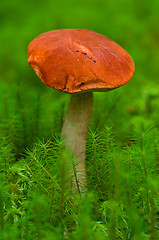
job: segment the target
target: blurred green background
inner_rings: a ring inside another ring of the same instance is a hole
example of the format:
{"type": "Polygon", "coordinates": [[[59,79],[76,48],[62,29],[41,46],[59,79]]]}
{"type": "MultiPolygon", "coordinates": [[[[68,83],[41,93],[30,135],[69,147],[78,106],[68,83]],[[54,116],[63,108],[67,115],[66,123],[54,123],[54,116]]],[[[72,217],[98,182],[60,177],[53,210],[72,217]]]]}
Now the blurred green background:
{"type": "Polygon", "coordinates": [[[120,127],[123,136],[131,129],[131,125],[138,125],[144,121],[159,127],[158,115],[159,103],[159,90],[158,88],[159,68],[159,1],[157,0],[94,0],[83,0],[77,1],[69,0],[65,1],[53,0],[29,0],[25,1],[19,0],[2,0],[0,4],[0,97],[1,119],[5,119],[16,112],[17,106],[17,101],[21,109],[25,109],[25,114],[31,118],[33,111],[29,112],[34,103],[38,101],[38,97],[34,99],[34,94],[40,97],[45,95],[44,106],[46,102],[49,110],[49,101],[54,102],[50,111],[43,110],[46,118],[56,106],[57,98],[69,100],[69,95],[50,89],[41,82],[27,62],[27,47],[30,42],[41,33],[57,29],[72,28],[89,29],[105,35],[119,44],[131,55],[134,60],[136,68],[135,73],[132,80],[123,87],[109,93],[95,93],[95,105],[94,107],[99,115],[98,119],[102,124],[106,124],[105,119],[109,118],[110,123],[120,127]],[[104,112],[108,110],[109,115],[100,115],[103,108],[104,112]],[[20,91],[19,101],[18,98],[18,91],[20,91]],[[129,124],[129,128],[124,126],[129,124]]]}

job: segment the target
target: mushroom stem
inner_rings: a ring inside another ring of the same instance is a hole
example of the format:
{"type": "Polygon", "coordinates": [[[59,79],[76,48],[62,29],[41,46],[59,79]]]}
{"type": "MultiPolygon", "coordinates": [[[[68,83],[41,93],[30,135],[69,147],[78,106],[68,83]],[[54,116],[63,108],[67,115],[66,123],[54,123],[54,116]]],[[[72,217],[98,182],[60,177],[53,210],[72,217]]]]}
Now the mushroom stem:
{"type": "MultiPolygon", "coordinates": [[[[86,185],[86,170],[85,165],[86,143],[86,138],[89,124],[92,112],[93,104],[93,93],[91,92],[84,92],[86,93],[78,94],[72,94],[69,106],[64,122],[62,129],[62,139],[64,139],[66,148],[71,152],[72,152],[75,159],[76,172],[77,174],[73,173],[73,180],[72,184],[73,190],[78,189],[79,193],[82,189],[83,192],[86,185]]],[[[71,171],[73,172],[73,167],[71,171]]]]}

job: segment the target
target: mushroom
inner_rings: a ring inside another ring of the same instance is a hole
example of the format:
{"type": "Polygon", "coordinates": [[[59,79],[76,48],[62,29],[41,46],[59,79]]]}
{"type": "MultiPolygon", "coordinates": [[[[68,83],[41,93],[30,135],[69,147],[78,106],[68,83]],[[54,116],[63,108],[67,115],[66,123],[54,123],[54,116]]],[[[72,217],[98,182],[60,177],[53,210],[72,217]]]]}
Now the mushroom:
{"type": "Polygon", "coordinates": [[[79,191],[84,191],[86,184],[85,152],[86,150],[86,138],[89,124],[92,112],[93,100],[93,91],[103,91],[105,92],[119,87],[127,83],[132,78],[134,71],[134,62],[127,52],[120,46],[116,43],[108,38],[102,35],[89,30],[69,29],[62,30],[55,30],[41,34],[30,43],[28,49],[28,62],[42,81],[44,83],[50,87],[62,91],[62,92],[71,94],[71,98],[68,110],[62,128],[62,138],[65,142],[66,148],[73,153],[76,161],[76,171],[73,183],[79,191]]]}

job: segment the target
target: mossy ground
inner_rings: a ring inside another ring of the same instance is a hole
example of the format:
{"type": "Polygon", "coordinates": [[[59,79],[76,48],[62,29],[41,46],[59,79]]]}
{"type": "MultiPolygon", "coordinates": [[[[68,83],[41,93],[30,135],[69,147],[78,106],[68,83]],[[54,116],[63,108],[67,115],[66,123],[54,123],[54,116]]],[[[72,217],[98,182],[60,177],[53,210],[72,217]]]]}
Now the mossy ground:
{"type": "MultiPolygon", "coordinates": [[[[86,158],[88,189],[82,198],[77,194],[72,195],[68,188],[67,182],[70,177],[67,170],[69,165],[73,160],[69,152],[65,151],[63,143],[60,139],[60,132],[67,105],[64,101],[68,101],[70,97],[47,89],[41,96],[36,88],[31,90],[19,86],[2,98],[4,103],[1,112],[2,119],[1,124],[0,159],[0,176],[1,180],[0,193],[0,216],[1,239],[119,239],[157,239],[159,235],[158,227],[159,223],[159,174],[159,143],[157,127],[153,126],[151,121],[142,119],[138,120],[136,126],[134,125],[135,113],[129,110],[131,106],[123,100],[126,88],[115,90],[109,93],[95,93],[94,100],[94,110],[87,138],[87,154],[86,158]],[[59,95],[59,102],[56,101],[57,95],[59,95]]],[[[0,88],[5,89],[5,85],[0,88]]]]}

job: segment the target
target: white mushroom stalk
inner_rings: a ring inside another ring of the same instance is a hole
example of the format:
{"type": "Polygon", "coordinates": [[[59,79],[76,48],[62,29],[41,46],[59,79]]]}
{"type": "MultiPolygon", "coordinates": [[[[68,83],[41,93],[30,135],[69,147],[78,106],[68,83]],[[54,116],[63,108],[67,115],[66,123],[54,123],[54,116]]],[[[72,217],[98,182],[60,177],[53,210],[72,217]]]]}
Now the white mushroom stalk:
{"type": "Polygon", "coordinates": [[[72,188],[73,192],[74,192],[76,188],[80,193],[86,190],[86,184],[87,186],[85,161],[86,155],[86,140],[88,128],[89,123],[91,118],[93,105],[93,93],[91,92],[83,92],[85,93],[77,94],[72,94],[69,106],[64,122],[62,129],[62,139],[64,139],[65,143],[67,149],[72,152],[75,159],[74,165],[72,168],[73,181],[72,188]],[[75,166],[76,169],[74,169],[74,166],[75,166]]]}

